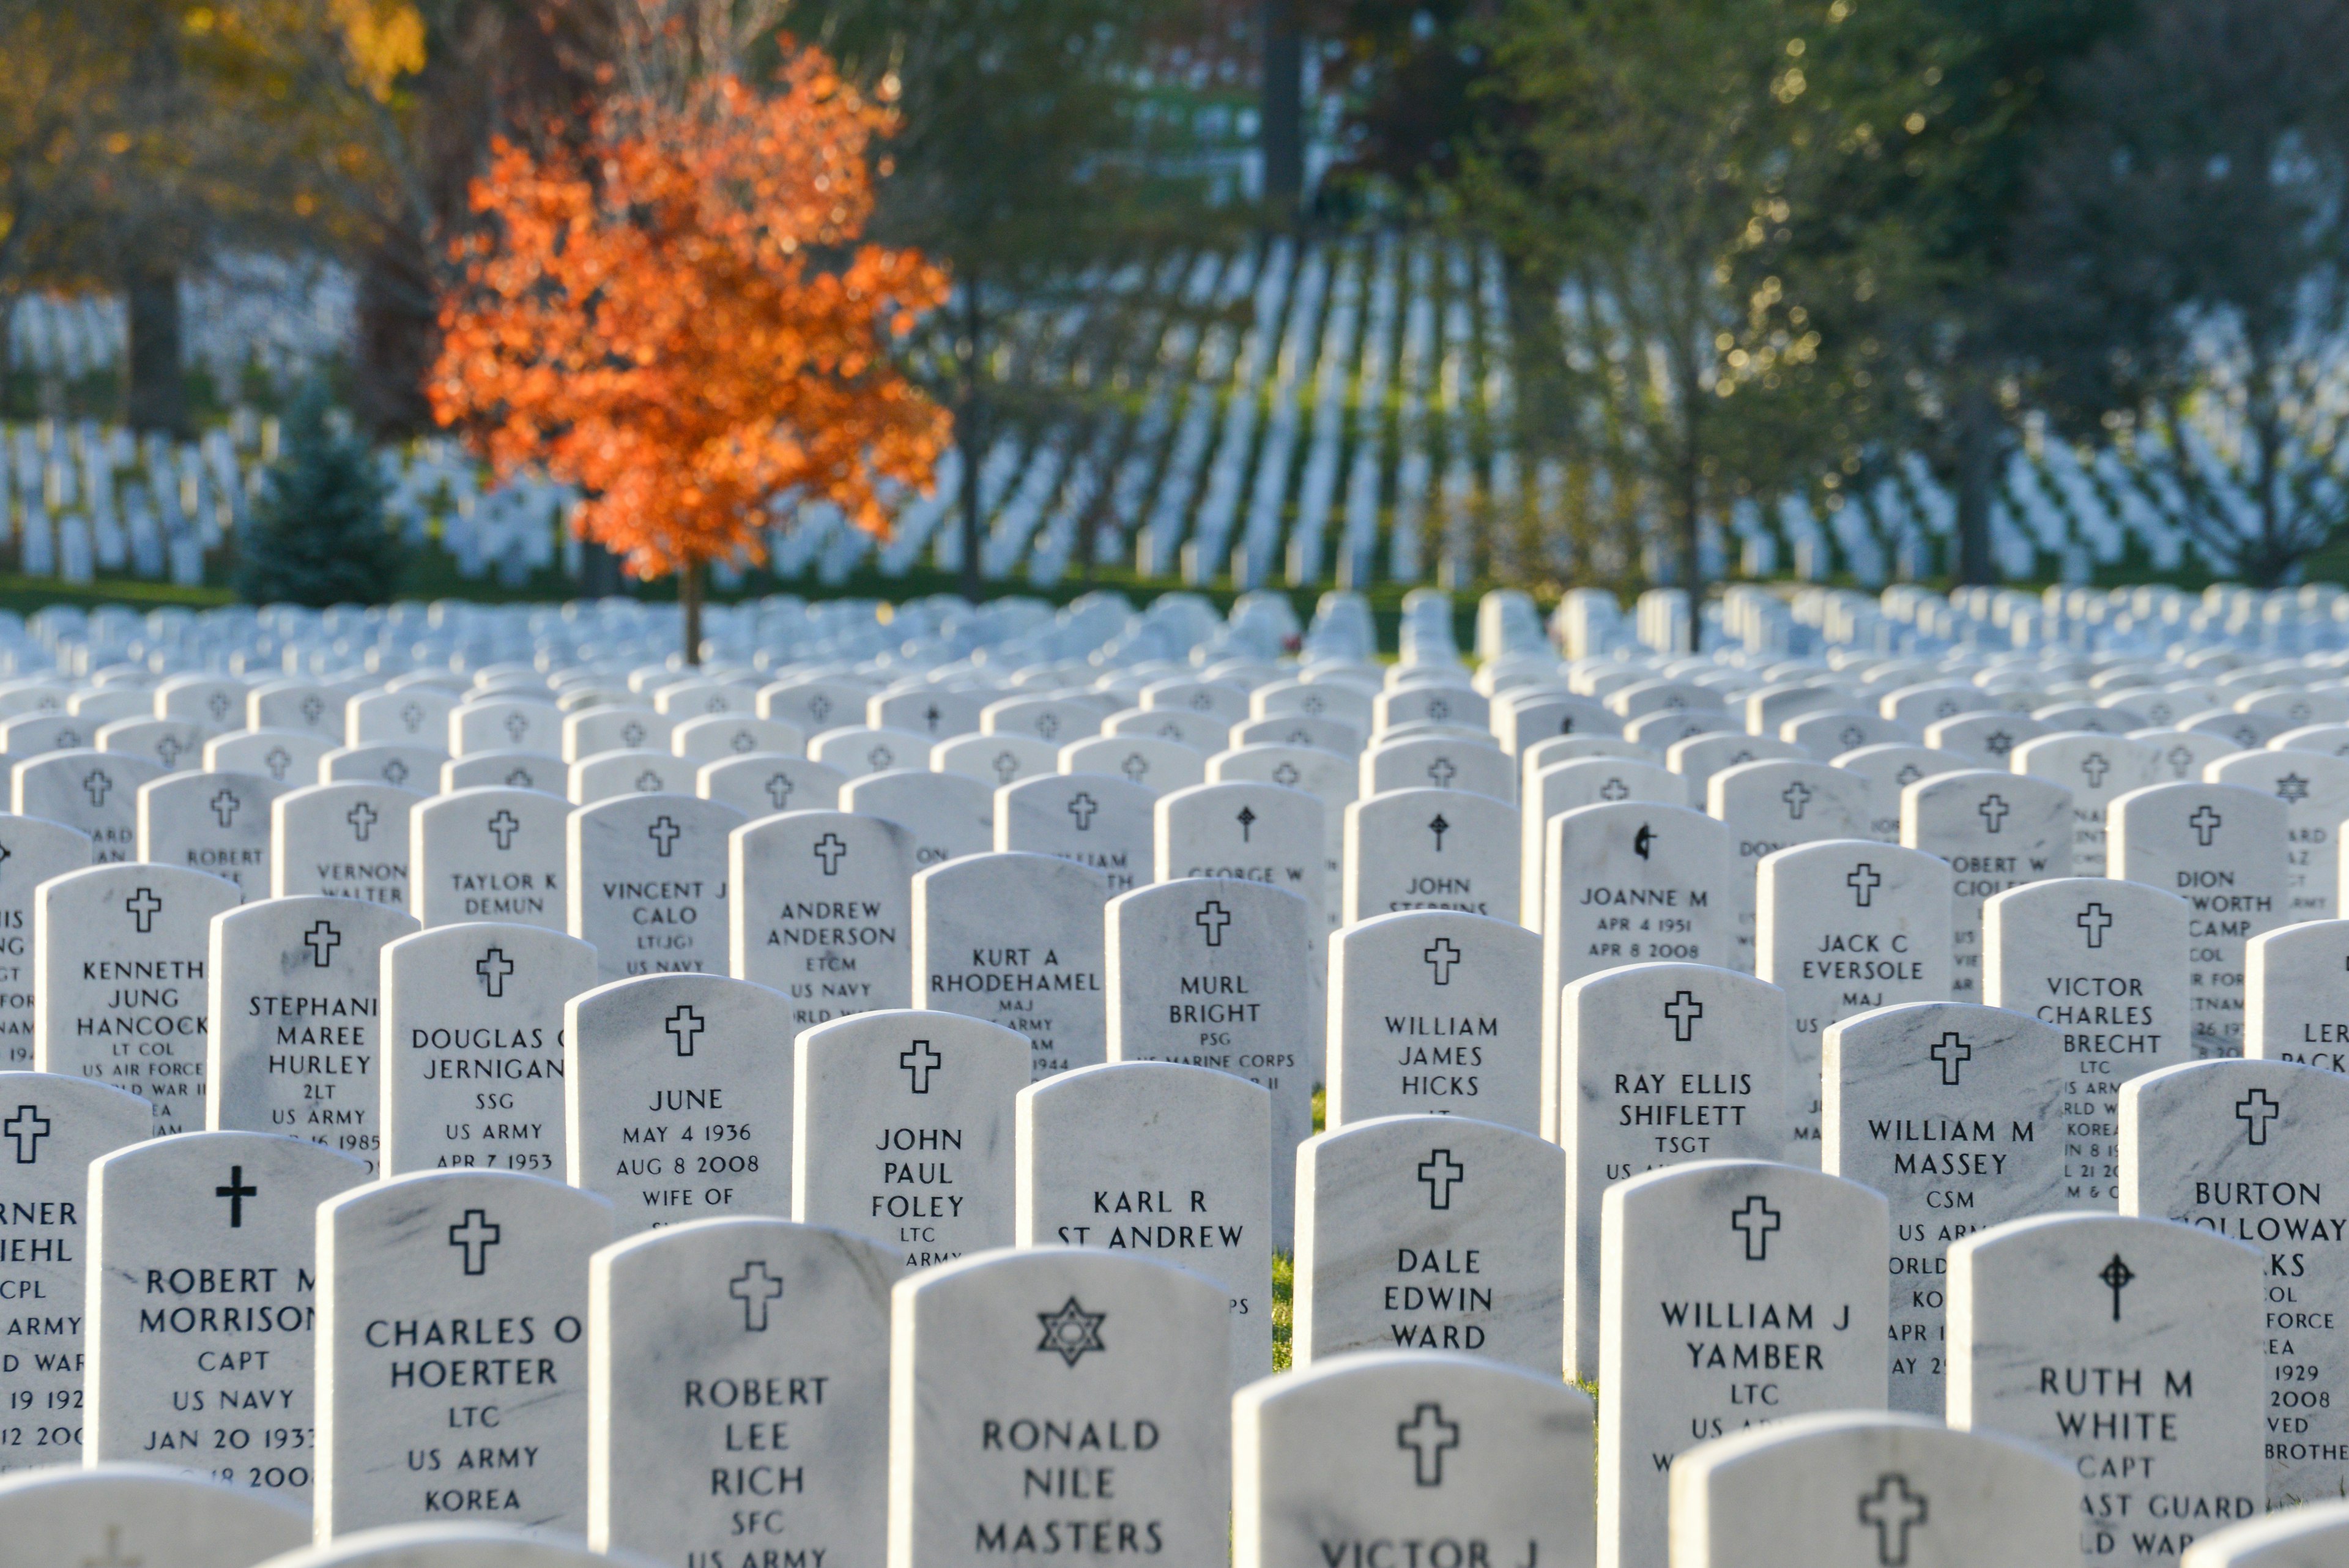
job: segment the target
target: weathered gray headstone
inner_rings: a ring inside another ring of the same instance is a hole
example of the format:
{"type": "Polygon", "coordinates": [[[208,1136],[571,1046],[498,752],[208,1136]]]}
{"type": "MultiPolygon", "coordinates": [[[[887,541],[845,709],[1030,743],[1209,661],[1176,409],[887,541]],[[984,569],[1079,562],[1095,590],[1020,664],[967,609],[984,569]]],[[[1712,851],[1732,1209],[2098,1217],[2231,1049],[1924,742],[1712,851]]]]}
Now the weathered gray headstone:
{"type": "Polygon", "coordinates": [[[58,823],[88,835],[92,842],[91,864],[104,864],[137,859],[137,792],[143,784],[163,776],[160,765],[141,758],[88,751],[67,751],[38,756],[16,763],[12,772],[12,810],[17,815],[58,823]]]}
{"type": "Polygon", "coordinates": [[[381,904],[405,912],[409,903],[411,811],[428,797],[382,783],[340,782],[292,789],[271,801],[272,895],[278,898],[316,894],[381,904]]]}
{"type": "Polygon", "coordinates": [[[0,1069],[27,1070],[33,1065],[36,1005],[39,975],[33,945],[35,892],[40,882],[92,865],[92,845],[87,833],[30,816],[0,816],[0,1069]]]}
{"type": "Polygon", "coordinates": [[[603,979],[616,980],[650,973],[726,973],[728,966],[728,835],[744,821],[734,808],[688,795],[657,794],[615,797],[572,810],[566,823],[567,919],[570,933],[595,948],[603,979]]]}
{"type": "Polygon", "coordinates": [[[1819,763],[1774,759],[1735,764],[1713,774],[1706,782],[1706,812],[1728,828],[1733,865],[1726,891],[1736,917],[1731,966],[1753,972],[1757,917],[1755,876],[1762,858],[1778,850],[1823,839],[1865,839],[1869,821],[1869,781],[1819,763]]]}
{"type": "Polygon", "coordinates": [[[409,843],[411,870],[409,910],[429,929],[460,921],[493,920],[564,930],[566,919],[565,820],[570,808],[560,796],[523,789],[481,786],[430,798],[411,808],[409,843]]]}
{"type": "Polygon", "coordinates": [[[1409,911],[1373,918],[1344,928],[1331,940],[1329,1052],[1325,1071],[1327,1126],[1332,1129],[1380,1117],[1420,1114],[1459,1115],[1533,1133],[1542,1127],[1541,941],[1515,922],[1447,911],[1409,911]]]}
{"type": "Polygon", "coordinates": [[[1036,1078],[1106,1060],[1104,919],[1099,910],[1108,897],[1103,874],[1056,856],[1000,852],[956,860],[920,871],[913,877],[914,986],[916,1007],[957,1012],[1017,1030],[1030,1041],[1036,1078]]]}
{"type": "Polygon", "coordinates": [[[1513,921],[1520,911],[1519,824],[1516,807],[1511,803],[1464,791],[1429,788],[1395,790],[1347,806],[1341,912],[1344,924],[1402,910],[1447,909],[1513,921]]]}
{"type": "Polygon", "coordinates": [[[2121,796],[2109,807],[2110,835],[2107,876],[2151,885],[2185,898],[2192,910],[2189,970],[2196,1049],[2199,1054],[2241,1054],[2244,996],[2245,945],[2251,938],[2286,922],[2290,904],[2286,807],[2277,797],[2237,785],[2190,783],[2153,785],[2121,796]]]}
{"type": "Polygon", "coordinates": [[[728,842],[730,972],[791,998],[790,1026],[793,1031],[858,1012],[905,1007],[912,1002],[912,879],[917,846],[913,829],[882,817],[813,808],[762,817],[734,829],[728,842]]]}
{"type": "Polygon", "coordinates": [[[1057,774],[1023,780],[998,790],[995,811],[995,847],[999,851],[1047,854],[1069,859],[1102,874],[1111,897],[1150,881],[1154,857],[1154,791],[1114,775],[1057,774]]]}

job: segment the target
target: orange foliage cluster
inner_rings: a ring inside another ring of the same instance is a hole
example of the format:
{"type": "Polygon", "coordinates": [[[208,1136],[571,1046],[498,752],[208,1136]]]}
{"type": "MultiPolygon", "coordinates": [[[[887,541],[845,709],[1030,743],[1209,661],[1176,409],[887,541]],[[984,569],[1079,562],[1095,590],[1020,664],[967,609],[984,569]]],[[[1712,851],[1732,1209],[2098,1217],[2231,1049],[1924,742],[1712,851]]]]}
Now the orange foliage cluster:
{"type": "Polygon", "coordinates": [[[741,553],[756,560],[769,498],[785,491],[834,503],[868,530],[882,531],[881,480],[926,486],[950,421],[886,360],[888,339],[947,296],[947,277],[915,252],[853,244],[874,206],[866,149],[892,128],[889,112],[862,100],[816,49],[796,52],[770,94],[726,78],[703,82],[682,109],[624,99],[599,114],[585,150],[537,154],[502,141],[471,203],[490,223],[456,247],[464,278],[442,306],[443,349],[429,391],[442,423],[464,423],[501,474],[534,465],[585,490],[580,530],[621,555],[640,578],[741,553]]]}

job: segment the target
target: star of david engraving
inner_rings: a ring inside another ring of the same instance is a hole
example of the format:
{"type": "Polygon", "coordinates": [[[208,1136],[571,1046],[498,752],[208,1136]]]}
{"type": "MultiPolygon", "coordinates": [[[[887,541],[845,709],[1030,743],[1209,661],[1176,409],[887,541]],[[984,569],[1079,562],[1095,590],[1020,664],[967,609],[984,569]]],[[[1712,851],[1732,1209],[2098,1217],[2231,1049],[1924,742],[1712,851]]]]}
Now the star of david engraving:
{"type": "Polygon", "coordinates": [[[1464,1181],[1466,1172],[1464,1165],[1453,1159],[1447,1147],[1432,1150],[1430,1158],[1417,1168],[1417,1179],[1429,1189],[1431,1210],[1449,1210],[1453,1186],[1464,1181]]]}
{"type": "Polygon", "coordinates": [[[741,1303],[744,1308],[744,1328],[746,1333],[764,1333],[769,1327],[769,1303],[784,1294],[785,1282],[768,1274],[765,1262],[746,1260],[741,1275],[730,1282],[729,1293],[731,1298],[741,1303]]]}
{"type": "Polygon", "coordinates": [[[869,768],[875,773],[890,768],[895,760],[894,752],[886,745],[876,745],[868,752],[866,758],[869,768]]]}
{"type": "Polygon", "coordinates": [[[737,730],[730,739],[729,743],[730,749],[738,754],[746,754],[756,748],[756,737],[746,730],[737,730]]]}
{"type": "Polygon", "coordinates": [[[1044,1331],[1037,1348],[1040,1353],[1060,1354],[1067,1366],[1074,1368],[1086,1352],[1107,1352],[1099,1332],[1108,1314],[1086,1313],[1072,1294],[1057,1312],[1040,1312],[1036,1314],[1044,1331]]]}
{"type": "Polygon", "coordinates": [[[504,981],[514,972],[515,965],[499,947],[491,947],[476,963],[476,973],[484,985],[486,996],[494,999],[502,998],[504,981]]]}
{"type": "Polygon", "coordinates": [[[1994,757],[2004,758],[2010,755],[2015,742],[2014,738],[2010,732],[2001,730],[1992,732],[1984,737],[1983,744],[1985,752],[1994,757]]]}
{"type": "Polygon", "coordinates": [[[2309,793],[2309,781],[2296,774],[2288,774],[2277,780],[2276,795],[2288,804],[2297,804],[2307,800],[2309,793]]]}
{"type": "Polygon", "coordinates": [[[37,1151],[40,1141],[51,1133],[52,1122],[40,1115],[36,1105],[20,1104],[7,1121],[0,1124],[0,1134],[14,1141],[16,1163],[28,1165],[37,1163],[37,1151]]]}
{"type": "Polygon", "coordinates": [[[487,1221],[485,1210],[477,1208],[464,1210],[461,1222],[448,1227],[449,1246],[462,1250],[464,1255],[463,1272],[470,1277],[485,1274],[489,1250],[501,1242],[502,1226],[487,1221]]]}
{"type": "Polygon", "coordinates": [[[1881,1475],[1874,1493],[1859,1497],[1857,1516],[1860,1526],[1876,1530],[1878,1568],[1905,1568],[1909,1560],[1910,1530],[1927,1523],[1930,1511],[1927,1498],[1912,1492],[1907,1477],[1896,1473],[1881,1475]]]}
{"type": "Polygon", "coordinates": [[[2282,1106],[2269,1096],[2264,1088],[2256,1088],[2234,1107],[2235,1117],[2245,1124],[2247,1144],[2252,1147],[2264,1146],[2267,1142],[2269,1126],[2282,1114],[2282,1106]]]}
{"type": "Polygon", "coordinates": [[[151,934],[153,919],[162,911],[163,903],[150,887],[140,887],[124,903],[125,911],[133,916],[138,934],[151,934]]]}
{"type": "Polygon", "coordinates": [[[1768,1237],[1782,1229],[1782,1213],[1771,1208],[1764,1194],[1748,1194],[1743,1206],[1730,1214],[1730,1227],[1743,1237],[1745,1261],[1764,1262],[1767,1257],[1768,1237]]]}
{"type": "Polygon", "coordinates": [[[258,1196],[257,1187],[246,1184],[243,1179],[242,1165],[233,1165],[228,1182],[215,1188],[215,1196],[230,1200],[230,1225],[232,1229],[242,1229],[243,1204],[245,1199],[258,1196]]]}
{"type": "Polygon", "coordinates": [[[1414,1483],[1421,1487],[1438,1487],[1443,1481],[1443,1454],[1460,1446],[1460,1424],[1445,1420],[1439,1403],[1428,1402],[1416,1405],[1413,1419],[1398,1425],[1397,1446],[1414,1454],[1414,1483]]]}
{"type": "Polygon", "coordinates": [[[696,1010],[688,1004],[679,1004],[663,1025],[674,1043],[677,1055],[684,1059],[693,1056],[698,1037],[705,1030],[705,1022],[696,1010]]]}
{"type": "Polygon", "coordinates": [[[339,932],[327,919],[321,919],[304,935],[303,941],[310,949],[315,968],[324,969],[330,967],[332,952],[342,941],[339,932]]]}

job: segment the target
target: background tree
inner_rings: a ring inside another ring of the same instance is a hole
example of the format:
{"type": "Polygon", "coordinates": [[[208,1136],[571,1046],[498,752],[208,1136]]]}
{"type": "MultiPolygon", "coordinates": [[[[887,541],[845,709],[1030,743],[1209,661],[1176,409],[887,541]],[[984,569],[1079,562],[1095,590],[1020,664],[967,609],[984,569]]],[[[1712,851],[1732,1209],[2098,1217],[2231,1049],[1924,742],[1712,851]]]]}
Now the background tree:
{"type": "Polygon", "coordinates": [[[501,474],[535,466],[585,491],[577,526],[623,556],[632,576],[678,575],[688,661],[698,661],[701,571],[712,559],[760,558],[770,499],[787,492],[833,502],[867,528],[885,526],[879,483],[923,484],[947,436],[947,420],[890,365],[891,337],[945,297],[945,277],[914,252],[856,244],[874,205],[867,148],[890,119],[840,79],[823,53],[810,48],[788,59],[771,94],[757,95],[731,76],[705,78],[678,106],[626,95],[601,111],[582,151],[501,145],[472,198],[487,226],[461,243],[465,275],[442,309],[443,344],[430,393],[443,422],[464,422],[501,474]]]}
{"type": "Polygon", "coordinates": [[[284,421],[281,459],[268,471],[266,488],[254,505],[252,525],[239,534],[238,592],[249,603],[295,603],[312,607],[380,600],[397,580],[399,545],[384,515],[386,492],[370,443],[330,418],[330,393],[324,382],[315,379],[305,386],[284,421]]]}

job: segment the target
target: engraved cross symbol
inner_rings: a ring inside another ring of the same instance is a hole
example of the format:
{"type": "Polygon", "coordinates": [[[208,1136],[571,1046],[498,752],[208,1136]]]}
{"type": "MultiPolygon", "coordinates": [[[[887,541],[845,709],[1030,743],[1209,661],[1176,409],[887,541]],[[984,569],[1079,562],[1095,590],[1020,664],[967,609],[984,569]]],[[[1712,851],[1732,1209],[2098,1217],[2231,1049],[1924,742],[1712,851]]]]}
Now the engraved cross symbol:
{"type": "Polygon", "coordinates": [[[1876,1529],[1879,1568],[1904,1568],[1909,1558],[1909,1530],[1929,1521],[1928,1499],[1910,1491],[1907,1477],[1898,1474],[1881,1475],[1873,1494],[1863,1494],[1858,1501],[1858,1521],[1863,1526],[1876,1529]]]}
{"type": "Polygon", "coordinates": [[[1801,821],[1808,802],[1816,792],[1810,786],[1798,780],[1789,784],[1780,796],[1786,805],[1790,820],[1801,821]]]}
{"type": "Polygon", "coordinates": [[[894,762],[894,752],[885,745],[876,745],[868,752],[866,759],[869,768],[874,772],[884,771],[891,766],[894,762]]]}
{"type": "Polygon", "coordinates": [[[1413,1420],[1398,1425],[1397,1447],[1414,1452],[1415,1484],[1424,1488],[1442,1485],[1444,1452],[1460,1446],[1460,1424],[1444,1420],[1439,1403],[1430,1402],[1416,1405],[1413,1420]]]}
{"type": "Polygon", "coordinates": [[[1137,752],[1129,755],[1121,767],[1121,771],[1131,782],[1139,784],[1151,768],[1146,758],[1137,752]]]}
{"type": "Polygon", "coordinates": [[[1766,1261],[1768,1236],[1782,1229],[1782,1214],[1769,1206],[1764,1194],[1748,1194],[1742,1208],[1733,1211],[1730,1217],[1730,1227],[1744,1237],[1745,1260],[1757,1262],[1766,1261]]]}
{"type": "Polygon", "coordinates": [[[850,847],[833,832],[827,831],[812,847],[812,853],[821,863],[823,874],[828,877],[834,876],[850,847]]]}
{"type": "Polygon", "coordinates": [[[315,726],[325,712],[325,701],[319,695],[313,693],[302,699],[298,708],[306,723],[315,726]]]}
{"type": "Polygon", "coordinates": [[[103,807],[108,794],[113,787],[111,778],[101,770],[93,769],[83,780],[83,785],[94,807],[103,807]]]}
{"type": "Polygon", "coordinates": [[[1206,932],[1207,945],[1212,948],[1220,947],[1223,931],[1232,921],[1233,916],[1221,906],[1219,900],[1211,899],[1195,914],[1195,923],[1206,932]]]}
{"type": "Polygon", "coordinates": [[[694,1008],[681,1003],[666,1022],[664,1027],[675,1042],[677,1054],[680,1057],[692,1057],[698,1034],[704,1032],[705,1022],[694,1008]]]}
{"type": "Polygon", "coordinates": [[[36,1105],[19,1105],[7,1122],[0,1125],[0,1132],[16,1143],[16,1162],[19,1164],[36,1163],[38,1141],[51,1133],[51,1122],[39,1115],[36,1105]]]}
{"type": "Polygon", "coordinates": [[[1440,757],[1427,768],[1427,775],[1438,788],[1447,787],[1457,773],[1457,767],[1446,757],[1440,757]]]}
{"type": "Polygon", "coordinates": [[[1066,809],[1074,819],[1078,829],[1081,831],[1089,831],[1091,820],[1099,807],[1087,792],[1081,791],[1068,802],[1066,809]]]}
{"type": "Polygon", "coordinates": [[[1856,908],[1871,908],[1873,891],[1883,883],[1883,878],[1868,862],[1860,862],[1845,879],[1855,893],[1856,908]]]}
{"type": "Polygon", "coordinates": [[[372,826],[378,818],[378,815],[369,804],[361,800],[346,815],[346,821],[353,827],[356,840],[362,843],[367,842],[372,826]]]}
{"type": "Polygon", "coordinates": [[[2115,923],[2115,917],[2098,902],[2091,902],[2075,918],[2075,924],[2085,933],[2085,945],[2090,949],[2101,949],[2104,932],[2115,923]]]}
{"type": "Polygon", "coordinates": [[[509,713],[502,723],[513,744],[519,746],[530,726],[528,717],[517,711],[509,713]]]}
{"type": "Polygon", "coordinates": [[[497,848],[502,851],[509,850],[514,836],[523,824],[507,810],[502,807],[486,824],[487,829],[495,839],[497,848]]]}
{"type": "Polygon", "coordinates": [[[2264,1088],[2256,1088],[2235,1106],[2235,1116],[2245,1123],[2248,1144],[2254,1147],[2266,1145],[2269,1124],[2282,1114],[2282,1106],[2268,1095],[2264,1088]]]}
{"type": "Polygon", "coordinates": [[[425,717],[424,711],[418,703],[411,701],[404,706],[398,715],[405,728],[412,735],[419,730],[425,717]]]}
{"type": "Polygon", "coordinates": [[[264,762],[274,781],[284,782],[292,762],[291,755],[281,747],[274,747],[264,756],[264,762]]]}
{"type": "Polygon", "coordinates": [[[659,857],[671,857],[676,842],[683,830],[666,813],[647,827],[647,836],[655,845],[659,857]]]}
{"type": "Polygon", "coordinates": [[[1432,1210],[1449,1210],[1452,1186],[1465,1180],[1465,1167],[1452,1159],[1448,1148],[1432,1150],[1430,1158],[1417,1168],[1417,1179],[1429,1189],[1432,1210]]]}
{"type": "Polygon", "coordinates": [[[311,951],[316,968],[330,968],[331,953],[342,940],[337,929],[322,918],[305,934],[303,940],[311,951]]]}
{"type": "Polygon", "coordinates": [[[1283,762],[1275,770],[1273,775],[1274,782],[1285,787],[1294,787],[1301,778],[1301,774],[1292,763],[1283,762]]]}
{"type": "Polygon", "coordinates": [[[757,738],[746,729],[736,731],[729,742],[730,749],[738,754],[744,754],[757,749],[757,738]]]}
{"type": "Polygon", "coordinates": [[[784,1281],[769,1276],[764,1261],[746,1261],[743,1274],[729,1282],[729,1295],[744,1304],[745,1331],[762,1333],[768,1329],[768,1303],[784,1294],[784,1281]]]}
{"type": "Polygon", "coordinates": [[[1448,937],[1441,937],[1423,953],[1423,960],[1434,972],[1434,983],[1440,986],[1448,985],[1452,969],[1464,956],[1448,937]]]}
{"type": "Polygon", "coordinates": [[[2223,823],[2221,815],[2206,804],[2199,807],[2188,820],[2188,825],[2196,834],[2199,846],[2207,848],[2212,846],[2215,835],[2223,823]]]}
{"type": "Polygon", "coordinates": [[[2011,808],[1999,794],[1992,794],[1978,805],[1977,812],[1985,821],[1987,832],[1992,835],[2001,834],[2004,817],[2011,814],[2011,808]]]}
{"type": "Polygon", "coordinates": [[[184,748],[178,736],[166,734],[157,744],[157,755],[166,768],[174,767],[178,756],[184,748]]]}
{"type": "Polygon", "coordinates": [[[790,795],[795,785],[787,774],[778,772],[765,781],[764,787],[772,803],[779,811],[785,808],[790,795]]]}
{"type": "Polygon", "coordinates": [[[1451,826],[1440,813],[1428,823],[1429,829],[1433,836],[1435,851],[1440,853],[1443,847],[1443,836],[1451,829],[1451,826]]]}
{"type": "Polygon", "coordinates": [[[402,760],[396,757],[388,762],[381,771],[381,775],[387,782],[396,785],[403,784],[409,773],[408,766],[402,760]]]}
{"type": "Polygon", "coordinates": [[[487,996],[493,999],[502,998],[504,980],[514,971],[515,964],[497,947],[491,947],[476,965],[476,972],[484,984],[487,996]]]}
{"type": "Polygon", "coordinates": [[[1251,808],[1244,805],[1236,816],[1235,821],[1242,828],[1244,843],[1251,842],[1252,826],[1257,818],[1251,808]]]}
{"type": "Polygon", "coordinates": [[[1942,1082],[1945,1086],[1960,1085],[1961,1065],[1971,1059],[1971,1048],[1956,1031],[1945,1033],[1941,1040],[1930,1048],[1929,1056],[1942,1066],[1942,1082]]]}
{"type": "Polygon", "coordinates": [[[242,1204],[246,1198],[258,1197],[257,1187],[244,1184],[241,1165],[233,1165],[229,1183],[215,1188],[215,1196],[229,1199],[231,1206],[231,1228],[242,1228],[242,1204]]]}
{"type": "Polygon", "coordinates": [[[647,733],[641,722],[632,720],[622,726],[620,736],[626,745],[631,748],[640,747],[647,733]]]}
{"type": "Polygon", "coordinates": [[[2080,766],[2090,788],[2096,789],[2101,787],[2102,781],[2110,769],[2110,763],[2100,752],[2090,753],[2082,760],[2080,766]]]}
{"type": "Polygon", "coordinates": [[[225,828],[230,827],[237,812],[241,807],[242,802],[231,790],[223,786],[208,804],[214,812],[220,826],[225,828]]]}
{"type": "Polygon", "coordinates": [[[124,908],[135,919],[138,934],[151,934],[153,919],[162,910],[162,902],[150,888],[140,886],[131,897],[126,898],[124,908]]]}
{"type": "Polygon", "coordinates": [[[1630,793],[1629,785],[1619,777],[1609,777],[1599,793],[1603,800],[1612,802],[1627,799],[1630,793]]]}
{"type": "Polygon", "coordinates": [[[1008,750],[998,754],[991,764],[998,775],[999,784],[1009,784],[1019,771],[1019,763],[1016,756],[1008,750]]]}
{"type": "Polygon", "coordinates": [[[1061,724],[1058,715],[1048,711],[1040,714],[1035,722],[1035,728],[1039,736],[1047,741],[1054,740],[1061,724]]]}
{"type": "Polygon", "coordinates": [[[930,1074],[943,1066],[943,1057],[927,1040],[916,1040],[900,1055],[900,1065],[909,1073],[910,1092],[918,1095],[927,1095],[930,1074]]]}
{"type": "Polygon", "coordinates": [[[502,1227],[487,1221],[485,1210],[467,1209],[460,1223],[449,1226],[449,1244],[464,1251],[464,1273],[470,1277],[485,1273],[488,1250],[500,1243],[502,1227]]]}
{"type": "Polygon", "coordinates": [[[1662,1008],[1663,1015],[1673,1024],[1675,1041],[1685,1043],[1692,1040],[1693,1025],[1704,1014],[1702,1006],[1691,991],[1682,990],[1662,1008]]]}
{"type": "Polygon", "coordinates": [[[640,793],[660,793],[664,782],[657,773],[648,768],[636,777],[634,787],[640,793]]]}
{"type": "Polygon", "coordinates": [[[2137,1277],[2116,1251],[2111,1260],[2096,1276],[2112,1292],[2112,1318],[2114,1322],[2121,1322],[2121,1299],[2124,1289],[2137,1277]]]}

